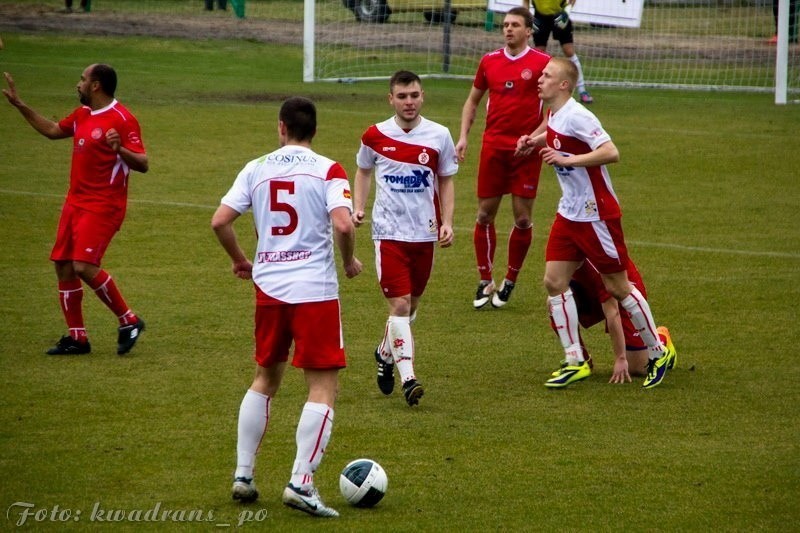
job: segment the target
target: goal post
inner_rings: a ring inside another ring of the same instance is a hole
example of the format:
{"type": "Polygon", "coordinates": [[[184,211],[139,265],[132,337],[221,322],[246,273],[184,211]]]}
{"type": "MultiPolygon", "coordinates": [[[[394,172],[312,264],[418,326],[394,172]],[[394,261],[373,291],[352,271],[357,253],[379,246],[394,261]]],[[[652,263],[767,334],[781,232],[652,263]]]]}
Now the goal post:
{"type": "MultiPolygon", "coordinates": [[[[770,42],[776,29],[771,0],[650,0],[643,2],[638,25],[616,23],[614,18],[621,8],[629,9],[637,4],[628,0],[577,0],[573,13],[575,49],[580,58],[588,86],[617,86],[773,92],[782,69],[786,69],[786,95],[800,95],[800,47],[789,42],[786,50],[770,42]],[[586,11],[607,15],[608,22],[595,22],[582,16],[586,11]]],[[[481,55],[504,45],[500,29],[503,16],[487,10],[487,0],[447,0],[452,6],[447,10],[444,0],[305,0],[304,81],[350,81],[364,79],[387,79],[397,69],[410,69],[425,77],[473,77],[481,55]]],[[[559,44],[551,39],[547,51],[553,55],[562,55],[559,44]]],[[[796,6],[797,0],[781,0],[784,4],[796,6]]]]}

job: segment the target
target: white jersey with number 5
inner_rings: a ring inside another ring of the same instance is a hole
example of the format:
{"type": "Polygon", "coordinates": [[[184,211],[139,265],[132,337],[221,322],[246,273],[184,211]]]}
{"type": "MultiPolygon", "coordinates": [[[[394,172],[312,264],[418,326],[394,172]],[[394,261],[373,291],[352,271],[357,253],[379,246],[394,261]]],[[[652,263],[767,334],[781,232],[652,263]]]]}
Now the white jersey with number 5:
{"type": "Polygon", "coordinates": [[[437,176],[452,176],[458,171],[458,167],[453,140],[447,127],[421,117],[420,123],[413,129],[407,132],[400,128],[393,117],[383,122],[372,126],[363,134],[356,160],[358,167],[364,169],[375,168],[376,194],[372,212],[372,238],[376,240],[394,240],[408,242],[425,242],[438,240],[438,230],[440,221],[437,176]]]}
{"type": "Polygon", "coordinates": [[[346,173],[340,164],[305,147],[294,145],[288,145],[248,163],[237,177],[233,185],[221,202],[242,214],[252,208],[258,239],[257,249],[253,263],[253,281],[267,296],[284,303],[296,303],[324,301],[338,298],[338,284],[329,212],[338,207],[345,207],[352,211],[351,193],[346,173]]]}

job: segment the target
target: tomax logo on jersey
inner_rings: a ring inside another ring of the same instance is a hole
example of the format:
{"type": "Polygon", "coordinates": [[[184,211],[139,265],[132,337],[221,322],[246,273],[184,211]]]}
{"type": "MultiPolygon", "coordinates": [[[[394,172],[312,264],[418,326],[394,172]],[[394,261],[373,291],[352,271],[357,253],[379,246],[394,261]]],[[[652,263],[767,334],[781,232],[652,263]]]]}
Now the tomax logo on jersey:
{"type": "Polygon", "coordinates": [[[425,188],[430,187],[429,177],[432,171],[428,170],[412,170],[412,175],[401,176],[395,175],[384,175],[383,178],[386,183],[393,185],[401,185],[404,189],[398,189],[392,188],[391,190],[395,192],[422,192],[425,188]]]}

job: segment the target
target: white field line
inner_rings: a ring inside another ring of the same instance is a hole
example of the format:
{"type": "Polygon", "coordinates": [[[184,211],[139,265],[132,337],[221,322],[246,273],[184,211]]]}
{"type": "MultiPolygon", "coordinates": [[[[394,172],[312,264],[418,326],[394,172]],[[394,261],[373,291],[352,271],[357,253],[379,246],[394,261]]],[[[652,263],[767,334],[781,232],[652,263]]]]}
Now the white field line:
{"type": "MultiPolygon", "coordinates": [[[[758,251],[692,246],[677,244],[641,241],[627,241],[631,244],[637,246],[672,249],[681,251],[761,257],[770,257],[792,259],[800,259],[800,253],[765,251],[758,251]]],[[[135,204],[152,205],[210,210],[216,209],[216,205],[197,204],[185,202],[161,201],[134,199],[129,199],[129,203],[135,204]]],[[[0,188],[0,194],[30,196],[52,198],[63,200],[64,194],[45,193],[4,189],[0,188]]],[[[455,227],[457,231],[465,233],[471,231],[473,227],[455,227]]]]}

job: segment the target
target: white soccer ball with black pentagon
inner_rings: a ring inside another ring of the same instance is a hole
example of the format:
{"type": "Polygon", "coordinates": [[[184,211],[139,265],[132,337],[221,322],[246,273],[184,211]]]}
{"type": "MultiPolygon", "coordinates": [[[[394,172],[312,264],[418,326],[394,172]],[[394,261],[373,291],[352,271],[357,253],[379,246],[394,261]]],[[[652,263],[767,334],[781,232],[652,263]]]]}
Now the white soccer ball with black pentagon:
{"type": "Polygon", "coordinates": [[[340,475],[339,484],[341,494],[351,504],[357,507],[371,507],[377,504],[384,496],[388,487],[388,480],[385,470],[376,462],[369,459],[361,458],[347,464],[340,475]]]}

